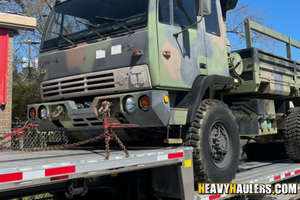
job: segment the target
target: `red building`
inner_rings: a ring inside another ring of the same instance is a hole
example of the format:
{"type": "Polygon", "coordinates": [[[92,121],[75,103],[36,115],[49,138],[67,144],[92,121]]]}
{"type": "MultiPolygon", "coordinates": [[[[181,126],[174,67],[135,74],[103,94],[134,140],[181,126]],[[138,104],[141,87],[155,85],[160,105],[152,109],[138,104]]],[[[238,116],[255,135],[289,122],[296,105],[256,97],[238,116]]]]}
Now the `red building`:
{"type": "Polygon", "coordinates": [[[8,131],[11,129],[11,125],[12,91],[12,71],[13,67],[12,63],[13,59],[13,36],[18,35],[18,30],[23,29],[33,31],[36,26],[36,19],[22,16],[2,13],[0,13],[0,133],[8,131]]]}

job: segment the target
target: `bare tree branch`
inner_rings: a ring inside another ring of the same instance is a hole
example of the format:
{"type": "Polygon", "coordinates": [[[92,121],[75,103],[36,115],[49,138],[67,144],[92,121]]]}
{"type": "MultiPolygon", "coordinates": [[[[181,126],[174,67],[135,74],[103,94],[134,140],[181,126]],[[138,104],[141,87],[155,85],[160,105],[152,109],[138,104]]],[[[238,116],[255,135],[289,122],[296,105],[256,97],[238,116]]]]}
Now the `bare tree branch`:
{"type": "Polygon", "coordinates": [[[15,49],[13,53],[14,54],[19,50],[21,49],[24,43],[23,40],[16,49],[15,47],[15,49]]]}
{"type": "MultiPolygon", "coordinates": [[[[244,20],[246,19],[250,19],[253,21],[263,25],[266,25],[268,21],[266,14],[267,10],[263,10],[259,8],[253,7],[251,7],[249,3],[245,3],[240,5],[235,9],[233,10],[228,12],[226,23],[227,23],[227,33],[231,33],[236,35],[235,39],[236,43],[230,42],[233,44],[231,44],[233,48],[241,48],[241,44],[245,44],[245,33],[244,20]]],[[[252,40],[257,43],[267,48],[274,48],[275,42],[274,40],[256,32],[253,32],[252,36],[252,40]]]]}
{"type": "Polygon", "coordinates": [[[228,30],[230,31],[227,31],[227,33],[231,33],[236,34],[243,38],[245,38],[245,35],[243,33],[236,31],[232,30],[228,30]]]}
{"type": "Polygon", "coordinates": [[[50,10],[52,11],[53,7],[48,1],[49,0],[43,0],[50,10]]]}

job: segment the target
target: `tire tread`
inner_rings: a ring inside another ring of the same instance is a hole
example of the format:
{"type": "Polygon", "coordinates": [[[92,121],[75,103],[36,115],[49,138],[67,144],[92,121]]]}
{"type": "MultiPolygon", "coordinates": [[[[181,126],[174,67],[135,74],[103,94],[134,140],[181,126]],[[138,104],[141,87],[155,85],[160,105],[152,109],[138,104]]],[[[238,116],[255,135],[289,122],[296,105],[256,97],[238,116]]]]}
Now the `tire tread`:
{"type": "Polygon", "coordinates": [[[289,156],[292,161],[296,162],[300,162],[300,108],[298,107],[290,110],[288,111],[290,112],[288,116],[287,117],[287,122],[286,120],[287,126],[287,130],[286,130],[283,132],[284,136],[284,141],[286,152],[289,156]]]}
{"type": "Polygon", "coordinates": [[[198,133],[199,129],[203,126],[203,122],[204,123],[202,119],[204,118],[206,112],[212,107],[216,105],[221,106],[228,110],[234,119],[234,117],[232,113],[226,104],[221,101],[212,99],[206,99],[201,102],[201,103],[197,111],[196,116],[194,120],[191,124],[186,135],[184,142],[185,146],[190,146],[194,147],[193,157],[194,169],[194,178],[195,182],[212,182],[212,181],[209,177],[208,173],[206,172],[201,158],[203,157],[202,153],[200,149],[199,141],[202,139],[202,135],[198,133]]]}

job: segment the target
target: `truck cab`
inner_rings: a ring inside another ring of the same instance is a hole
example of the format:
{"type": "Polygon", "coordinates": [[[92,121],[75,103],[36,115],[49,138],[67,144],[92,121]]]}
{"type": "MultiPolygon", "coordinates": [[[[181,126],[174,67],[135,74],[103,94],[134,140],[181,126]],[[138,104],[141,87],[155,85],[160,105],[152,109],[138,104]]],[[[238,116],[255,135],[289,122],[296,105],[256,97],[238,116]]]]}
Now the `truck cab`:
{"type": "Polygon", "coordinates": [[[111,116],[115,122],[137,124],[141,127],[165,127],[169,125],[186,125],[187,108],[178,108],[181,96],[186,94],[191,88],[197,76],[213,74],[229,77],[226,28],[220,2],[214,0],[205,2],[211,3],[211,8],[207,12],[205,17],[199,14],[202,1],[188,0],[151,0],[138,2],[131,0],[125,2],[120,0],[106,1],[86,0],[88,1],[70,0],[68,1],[59,1],[50,16],[44,32],[39,61],[40,76],[39,77],[41,98],[47,103],[39,105],[30,105],[28,110],[37,110],[37,116],[28,116],[37,123],[39,123],[40,130],[49,130],[49,126],[54,130],[97,130],[102,126],[97,112],[100,108],[102,100],[108,100],[112,102],[111,116]],[[64,117],[55,117],[59,109],[63,109],[64,117]],[[52,120],[47,117],[52,112],[52,120]],[[185,27],[190,27],[180,34],[185,27]]]}
{"type": "Polygon", "coordinates": [[[57,2],[49,17],[43,35],[39,59],[39,77],[41,97],[44,103],[28,105],[28,116],[31,121],[39,126],[39,131],[62,131],[66,133],[71,143],[95,137],[103,132],[103,105],[108,102],[108,122],[118,123],[118,128],[114,130],[123,142],[129,141],[141,145],[149,142],[152,146],[164,145],[175,145],[192,146],[196,149],[194,158],[195,182],[204,181],[228,182],[232,180],[238,165],[239,137],[235,119],[228,107],[222,100],[223,93],[215,93],[217,87],[236,87],[240,82],[230,75],[230,46],[226,36],[226,12],[236,6],[238,0],[144,0],[139,2],[131,0],[126,1],[118,0],[62,0],[57,2]]]}

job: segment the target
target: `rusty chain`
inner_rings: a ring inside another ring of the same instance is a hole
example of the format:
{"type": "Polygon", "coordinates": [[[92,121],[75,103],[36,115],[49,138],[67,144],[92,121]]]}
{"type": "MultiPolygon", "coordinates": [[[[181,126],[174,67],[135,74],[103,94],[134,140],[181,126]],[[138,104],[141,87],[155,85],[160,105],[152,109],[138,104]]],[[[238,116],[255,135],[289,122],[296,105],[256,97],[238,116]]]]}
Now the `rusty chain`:
{"type": "MultiPolygon", "coordinates": [[[[109,159],[110,154],[109,147],[109,142],[111,138],[115,139],[118,143],[119,145],[125,153],[127,158],[129,157],[129,152],[121,141],[112,129],[113,128],[109,128],[109,124],[107,121],[107,116],[109,116],[109,108],[112,104],[109,102],[103,102],[102,107],[105,108],[101,110],[106,112],[103,112],[101,114],[103,118],[104,133],[102,134],[86,140],[71,144],[67,144],[59,146],[42,148],[26,148],[8,147],[5,145],[12,141],[8,140],[9,141],[1,141],[5,139],[6,138],[0,138],[0,149],[7,150],[12,150],[26,152],[37,152],[48,151],[61,150],[70,148],[74,148],[82,145],[94,142],[100,139],[105,138],[106,157],[104,158],[109,159]]],[[[18,135],[19,138],[23,135],[18,135]]],[[[26,130],[27,128],[23,129],[26,130]]]]}
{"type": "Polygon", "coordinates": [[[110,134],[118,143],[121,148],[122,148],[125,153],[127,158],[129,157],[129,153],[125,146],[124,145],[121,141],[117,136],[113,130],[111,128],[110,132],[111,130],[110,134]]]}

